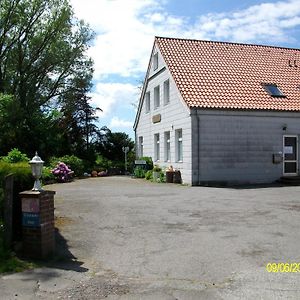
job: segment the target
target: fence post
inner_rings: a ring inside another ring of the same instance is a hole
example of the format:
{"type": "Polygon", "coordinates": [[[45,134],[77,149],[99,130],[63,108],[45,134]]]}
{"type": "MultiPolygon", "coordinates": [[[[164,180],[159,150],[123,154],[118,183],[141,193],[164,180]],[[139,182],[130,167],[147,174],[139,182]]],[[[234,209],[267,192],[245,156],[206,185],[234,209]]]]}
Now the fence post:
{"type": "Polygon", "coordinates": [[[11,248],[12,244],[12,238],[13,232],[12,228],[13,224],[12,225],[13,219],[13,174],[9,174],[5,179],[4,203],[4,243],[5,247],[10,248],[11,248]]]}

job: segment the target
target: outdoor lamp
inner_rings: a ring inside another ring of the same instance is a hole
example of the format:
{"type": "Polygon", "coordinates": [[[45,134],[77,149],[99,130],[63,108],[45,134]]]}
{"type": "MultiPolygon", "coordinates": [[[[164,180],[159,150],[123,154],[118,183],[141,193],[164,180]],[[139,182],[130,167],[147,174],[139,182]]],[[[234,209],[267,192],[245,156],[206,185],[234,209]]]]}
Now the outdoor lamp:
{"type": "Polygon", "coordinates": [[[43,162],[36,151],[35,155],[29,163],[31,166],[32,174],[35,179],[34,186],[32,190],[35,191],[42,191],[40,180],[39,180],[42,174],[43,165],[44,161],[43,162]]]}

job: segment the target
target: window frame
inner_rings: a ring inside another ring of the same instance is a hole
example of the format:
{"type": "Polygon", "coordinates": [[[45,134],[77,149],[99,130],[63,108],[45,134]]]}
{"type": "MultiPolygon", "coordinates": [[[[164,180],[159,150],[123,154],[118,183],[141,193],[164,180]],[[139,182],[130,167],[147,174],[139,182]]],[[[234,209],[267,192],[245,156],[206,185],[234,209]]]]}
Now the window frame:
{"type": "Polygon", "coordinates": [[[151,104],[150,91],[149,91],[145,93],[145,113],[148,114],[150,112],[151,108],[151,104]]]}
{"type": "Polygon", "coordinates": [[[158,69],[158,52],[157,52],[153,54],[153,69],[154,71],[158,69]]]}
{"type": "Polygon", "coordinates": [[[160,85],[159,85],[155,87],[154,88],[154,109],[156,109],[160,107],[160,85]]]}
{"type": "Polygon", "coordinates": [[[170,80],[168,79],[164,81],[163,88],[164,95],[163,96],[164,105],[168,105],[170,102],[170,80]]]}
{"type": "Polygon", "coordinates": [[[164,131],[164,161],[166,162],[170,162],[171,160],[171,135],[170,131],[166,131],[165,133],[164,131]]]}
{"type": "Polygon", "coordinates": [[[139,142],[138,147],[139,147],[138,149],[139,157],[143,157],[143,149],[144,143],[143,136],[139,136],[139,142]]]}
{"type": "Polygon", "coordinates": [[[262,83],[262,85],[265,90],[271,97],[282,98],[286,98],[286,97],[281,90],[276,84],[270,83],[262,83]],[[272,92],[273,91],[268,88],[276,88],[279,93],[276,93],[276,94],[272,92]]]}
{"type": "Polygon", "coordinates": [[[160,161],[160,135],[161,134],[158,133],[154,134],[154,161],[160,161]]]}
{"type": "Polygon", "coordinates": [[[176,162],[182,163],[183,161],[183,133],[182,129],[176,129],[175,132],[175,150],[176,156],[175,154],[176,162]]]}

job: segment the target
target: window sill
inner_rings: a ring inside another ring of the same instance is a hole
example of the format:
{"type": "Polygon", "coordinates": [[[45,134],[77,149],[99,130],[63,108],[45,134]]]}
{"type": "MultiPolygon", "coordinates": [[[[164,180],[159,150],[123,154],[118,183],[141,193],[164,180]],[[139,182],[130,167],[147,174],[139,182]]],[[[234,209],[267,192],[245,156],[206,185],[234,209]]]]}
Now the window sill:
{"type": "Polygon", "coordinates": [[[177,161],[175,162],[177,163],[183,163],[183,161],[181,160],[177,161]]]}

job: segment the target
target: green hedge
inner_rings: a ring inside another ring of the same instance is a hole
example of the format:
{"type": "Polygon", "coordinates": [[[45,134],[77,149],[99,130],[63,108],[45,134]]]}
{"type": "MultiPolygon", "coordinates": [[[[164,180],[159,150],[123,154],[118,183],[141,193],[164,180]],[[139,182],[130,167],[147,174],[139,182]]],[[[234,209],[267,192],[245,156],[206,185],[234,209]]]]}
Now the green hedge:
{"type": "Polygon", "coordinates": [[[30,167],[28,163],[29,162],[9,163],[4,161],[0,161],[0,219],[3,215],[3,209],[4,191],[5,177],[10,174],[14,174],[14,180],[16,188],[14,188],[18,191],[26,190],[30,189],[33,185],[34,180],[32,176],[30,167]]]}

